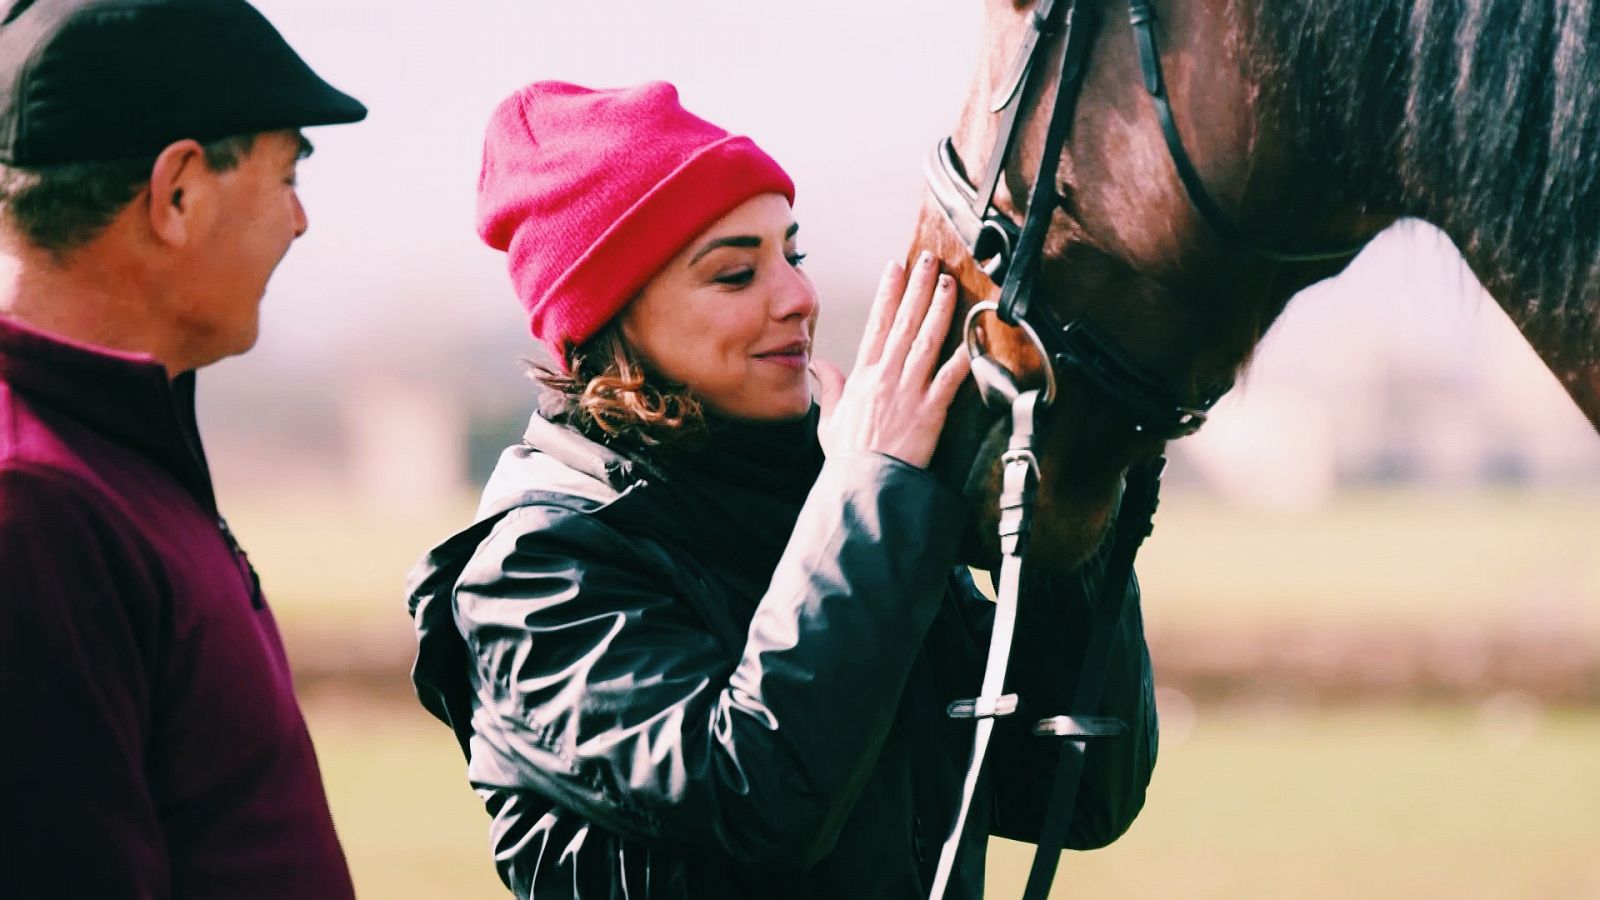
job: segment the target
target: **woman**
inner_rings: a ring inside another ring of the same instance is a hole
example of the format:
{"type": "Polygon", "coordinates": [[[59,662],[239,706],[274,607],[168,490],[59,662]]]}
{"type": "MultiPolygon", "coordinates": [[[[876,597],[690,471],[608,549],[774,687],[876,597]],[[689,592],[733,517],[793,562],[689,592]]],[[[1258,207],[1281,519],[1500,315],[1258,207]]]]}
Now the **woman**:
{"type": "MultiPolygon", "coordinates": [[[[965,513],[961,499],[926,472],[946,409],[966,372],[963,354],[937,359],[957,293],[931,257],[886,273],[851,377],[817,362],[817,405],[806,376],[819,299],[800,265],[789,176],[759,148],[685,112],[666,83],[610,92],[539,82],[502,103],[489,126],[479,195],[480,235],[506,254],[514,285],[557,366],[541,372],[545,406],[489,479],[477,523],[436,548],[412,575],[410,604],[421,641],[414,677],[424,705],[453,728],[469,760],[468,778],[487,805],[499,875],[520,898],[910,898],[924,894],[958,798],[972,730],[943,714],[950,700],[976,693],[992,611],[955,557],[965,513]]],[[[1130,735],[1090,751],[1071,846],[1099,846],[1119,836],[1140,808],[1154,758],[1155,728],[1147,654],[1136,616],[1121,633],[1105,709],[1133,724],[1130,735]]],[[[1025,723],[1002,720],[991,753],[993,775],[975,804],[951,896],[980,896],[987,836],[1031,839],[1057,747],[1027,735],[1025,723]]],[[[1073,578],[1024,622],[1055,652],[1019,658],[1013,686],[1027,697],[1069,697],[1088,615],[1073,578]]]]}

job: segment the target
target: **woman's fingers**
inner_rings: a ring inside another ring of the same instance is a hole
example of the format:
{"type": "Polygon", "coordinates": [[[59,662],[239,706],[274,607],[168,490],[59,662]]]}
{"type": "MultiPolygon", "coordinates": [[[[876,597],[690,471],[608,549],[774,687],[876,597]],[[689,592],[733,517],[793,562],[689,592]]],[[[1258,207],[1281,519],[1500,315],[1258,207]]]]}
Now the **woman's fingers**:
{"type": "Polygon", "coordinates": [[[934,368],[937,364],[939,350],[944,343],[950,328],[952,316],[957,304],[958,291],[955,279],[949,275],[939,275],[930,307],[921,322],[903,365],[902,378],[903,383],[919,387],[927,384],[934,368]]]}
{"type": "Polygon", "coordinates": [[[929,386],[927,398],[928,405],[940,411],[942,424],[942,414],[947,411],[960,387],[970,373],[970,358],[964,346],[958,348],[940,367],[929,386]]]}
{"type": "Polygon", "coordinates": [[[812,361],[810,371],[817,383],[816,399],[820,409],[820,416],[824,422],[830,419],[833,411],[836,407],[843,392],[846,377],[839,368],[827,360],[817,358],[812,361]]]}
{"type": "Polygon", "coordinates": [[[927,313],[939,273],[939,261],[930,253],[924,252],[918,258],[907,279],[907,284],[879,359],[894,370],[902,368],[907,352],[927,313]]]}
{"type": "Polygon", "coordinates": [[[964,347],[940,366],[939,354],[958,303],[958,286],[952,277],[940,277],[938,260],[925,253],[909,274],[893,266],[885,274],[858,355],[856,367],[847,380],[837,368],[820,359],[812,365],[823,419],[819,433],[827,454],[859,450],[883,453],[920,467],[928,465],[952,400],[970,368],[964,347]]]}
{"type": "Polygon", "coordinates": [[[906,275],[904,265],[892,260],[885,268],[868,317],[868,322],[858,349],[855,369],[874,363],[880,358],[885,341],[906,286],[906,275]]]}

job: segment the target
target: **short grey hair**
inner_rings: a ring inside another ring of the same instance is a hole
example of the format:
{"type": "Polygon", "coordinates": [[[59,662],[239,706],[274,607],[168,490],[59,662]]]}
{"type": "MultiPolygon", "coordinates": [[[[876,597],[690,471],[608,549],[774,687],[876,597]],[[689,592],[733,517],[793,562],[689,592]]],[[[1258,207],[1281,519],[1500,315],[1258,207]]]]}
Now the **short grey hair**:
{"type": "MultiPolygon", "coordinates": [[[[61,259],[98,236],[119,212],[148,184],[156,155],[100,162],[70,163],[25,168],[0,165],[0,215],[26,242],[61,259]]],[[[207,165],[217,172],[236,168],[253,149],[257,134],[227,137],[202,145],[207,165]]]]}

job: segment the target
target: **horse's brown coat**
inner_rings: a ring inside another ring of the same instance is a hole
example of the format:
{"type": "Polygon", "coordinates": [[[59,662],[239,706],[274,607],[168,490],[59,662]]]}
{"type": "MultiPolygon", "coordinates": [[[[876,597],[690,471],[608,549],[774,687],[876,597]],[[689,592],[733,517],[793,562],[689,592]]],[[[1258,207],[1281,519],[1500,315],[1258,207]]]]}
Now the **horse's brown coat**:
{"type": "MultiPolygon", "coordinates": [[[[1102,14],[1077,114],[1058,177],[1064,208],[1056,213],[1035,295],[1066,319],[1086,315],[1143,365],[1192,397],[1202,385],[1233,377],[1294,293],[1343,269],[1344,263],[1278,263],[1244,255],[1221,241],[1193,209],[1179,181],[1144,90],[1125,3],[1085,0],[1078,5],[1102,14]]],[[[1259,73],[1271,70],[1250,59],[1251,12],[1238,4],[1215,0],[1199,3],[1157,3],[1157,30],[1169,92],[1184,143],[1211,192],[1248,232],[1289,248],[1362,244],[1409,210],[1350,201],[1362,193],[1303,173],[1281,118],[1267,109],[1259,73]]],[[[1073,566],[1093,550],[1105,528],[1127,466],[1161,449],[1157,442],[1132,435],[1114,411],[1067,383],[1045,426],[1040,455],[1044,471],[1033,557],[1037,564],[1073,566]]],[[[935,465],[950,480],[963,480],[977,512],[970,553],[975,562],[991,563],[997,552],[993,536],[1003,424],[967,389],[953,409],[935,465]]],[[[984,51],[952,139],[969,172],[980,172],[995,141],[999,117],[989,112],[990,99],[1009,70],[1031,14],[1031,3],[986,0],[984,51]]],[[[1588,415],[1600,428],[1600,360],[1570,348],[1587,346],[1503,300],[1524,333],[1588,415]]],[[[1027,121],[1012,149],[995,205],[1018,220],[1037,161],[1055,85],[1024,99],[1027,121]]],[[[998,294],[929,203],[919,217],[912,252],[934,250],[962,284],[964,307],[998,294]]],[[[1040,361],[1021,334],[996,324],[984,330],[992,354],[1037,385],[1040,361]]],[[[1466,255],[1491,293],[1510,295],[1510,277],[1483,267],[1468,247],[1466,255]]]]}

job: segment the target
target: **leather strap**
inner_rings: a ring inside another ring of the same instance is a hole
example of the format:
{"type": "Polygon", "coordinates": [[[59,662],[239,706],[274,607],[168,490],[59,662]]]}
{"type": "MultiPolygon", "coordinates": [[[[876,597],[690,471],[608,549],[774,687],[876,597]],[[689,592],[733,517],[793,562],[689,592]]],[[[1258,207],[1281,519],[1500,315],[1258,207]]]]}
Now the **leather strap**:
{"type": "MultiPolygon", "coordinates": [[[[1151,533],[1165,458],[1159,457],[1129,474],[1128,485],[1118,517],[1110,558],[1095,598],[1095,617],[1087,650],[1082,662],[1071,716],[1042,720],[1040,726],[1065,718],[1104,723],[1094,715],[1102,704],[1116,633],[1124,618],[1136,554],[1145,537],[1151,533]]],[[[1082,729],[1063,739],[1051,791],[1023,900],[1045,900],[1057,869],[1075,808],[1077,793],[1082,778],[1087,740],[1103,736],[1098,731],[1110,730],[1103,724],[1082,729]]]]}
{"type": "Polygon", "coordinates": [[[1020,592],[1023,560],[1026,554],[1039,467],[1033,453],[1037,412],[1041,404],[1037,390],[1019,394],[1012,405],[1012,433],[1004,461],[1004,486],[1002,492],[999,531],[1003,556],[987,659],[979,697],[952,702],[947,712],[954,718],[976,718],[972,748],[955,818],[941,850],[929,896],[930,900],[942,900],[953,875],[971,805],[983,768],[996,718],[1014,713],[1018,705],[1016,695],[1003,693],[1012,646],[1020,592]]]}
{"type": "MultiPolygon", "coordinates": [[[[982,203],[975,209],[984,213],[990,208],[1016,132],[1016,121],[1027,101],[1033,75],[1038,67],[1038,46],[1042,40],[1054,34],[1060,24],[1055,21],[1056,0],[1042,0],[1033,12],[1030,28],[1019,48],[1010,81],[999,103],[991,108],[992,113],[1004,110],[998,133],[1000,137],[986,164],[985,171],[980,180],[974,183],[977,197],[982,203]]],[[[1075,0],[1065,0],[1068,18],[1075,0]]]]}
{"type": "Polygon", "coordinates": [[[1002,289],[998,313],[1003,322],[1014,325],[1027,315],[1043,252],[1043,248],[1058,201],[1055,185],[1059,160],[1066,140],[1072,130],[1089,48],[1096,31],[1092,9],[1079,9],[1076,2],[1067,2],[1062,17],[1063,46],[1057,80],[1057,91],[1035,179],[1031,187],[1025,219],[1002,289]]]}
{"type": "Polygon", "coordinates": [[[1130,0],[1129,9],[1145,89],[1150,98],[1177,174],[1191,203],[1212,230],[1242,253],[1278,262],[1313,262],[1346,259],[1358,253],[1362,245],[1315,251],[1292,251],[1275,248],[1256,241],[1225,211],[1206,188],[1202,178],[1185,148],[1178,130],[1167,94],[1154,32],[1155,13],[1147,0],[1130,0]]]}
{"type": "Polygon", "coordinates": [[[975,191],[964,179],[951,140],[947,137],[938,142],[930,152],[924,163],[924,176],[931,193],[946,219],[968,250],[976,255],[975,248],[986,218],[977,211],[982,208],[977,202],[975,191]]]}

